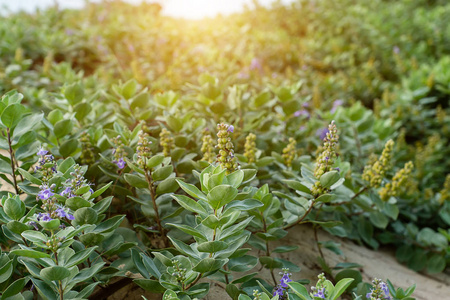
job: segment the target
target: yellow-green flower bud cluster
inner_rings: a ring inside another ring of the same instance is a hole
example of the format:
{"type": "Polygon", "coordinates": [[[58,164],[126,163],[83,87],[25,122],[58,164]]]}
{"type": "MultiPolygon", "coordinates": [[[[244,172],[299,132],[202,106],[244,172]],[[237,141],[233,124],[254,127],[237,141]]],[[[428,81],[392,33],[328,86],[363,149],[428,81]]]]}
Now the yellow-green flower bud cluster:
{"type": "Polygon", "coordinates": [[[211,134],[208,129],[204,129],[203,131],[202,144],[201,151],[203,154],[202,160],[207,162],[212,163],[215,161],[215,157],[216,155],[214,149],[214,142],[212,138],[211,134]]]}
{"type": "Polygon", "coordinates": [[[444,204],[445,201],[450,200],[450,174],[447,174],[446,179],[444,183],[443,189],[440,191],[440,195],[439,202],[441,205],[444,204]]]}
{"type": "Polygon", "coordinates": [[[384,177],[386,172],[391,168],[390,162],[392,158],[392,155],[394,144],[393,140],[389,140],[386,144],[380,157],[374,164],[370,165],[370,164],[365,167],[363,173],[362,178],[369,183],[369,187],[374,187],[376,188],[380,186],[384,177]]]}
{"type": "MultiPolygon", "coordinates": [[[[334,163],[337,156],[336,152],[338,143],[339,137],[335,123],[332,121],[328,128],[328,131],[325,136],[322,151],[319,155],[316,162],[316,166],[314,172],[314,176],[318,179],[327,172],[331,171],[334,163]]],[[[315,182],[315,183],[311,190],[313,196],[317,198],[319,196],[328,192],[329,190],[321,185],[319,180],[315,182]]]]}
{"type": "Polygon", "coordinates": [[[405,164],[404,168],[403,168],[396,173],[391,182],[386,184],[379,192],[380,197],[383,201],[387,201],[391,196],[397,196],[403,191],[404,191],[414,167],[413,163],[410,161],[405,164]]]}
{"type": "Polygon", "coordinates": [[[339,138],[339,136],[337,132],[337,128],[333,120],[328,128],[328,131],[324,139],[323,150],[317,159],[314,175],[318,180],[325,173],[331,171],[336,158],[337,157],[336,150],[339,138]]]}
{"type": "Polygon", "coordinates": [[[95,157],[94,148],[92,145],[91,141],[90,136],[87,132],[83,132],[80,137],[81,147],[82,149],[80,157],[81,164],[86,165],[91,165],[96,162],[95,161],[95,157]]]}
{"type": "Polygon", "coordinates": [[[293,137],[289,138],[289,142],[287,146],[283,149],[283,153],[282,156],[284,160],[286,166],[290,167],[296,155],[296,141],[293,137]]]}
{"type": "Polygon", "coordinates": [[[230,133],[232,133],[234,129],[233,125],[229,125],[222,123],[217,125],[218,132],[217,135],[218,138],[216,147],[219,149],[219,153],[217,156],[217,160],[220,165],[227,170],[228,174],[233,172],[237,169],[238,165],[235,158],[234,153],[234,147],[230,137],[230,133]]]}
{"type": "Polygon", "coordinates": [[[149,136],[145,131],[141,130],[138,135],[138,141],[136,151],[137,157],[137,161],[138,165],[142,168],[145,168],[147,160],[151,158],[152,152],[151,154],[150,144],[153,143],[149,140],[149,136]]]}
{"type": "Polygon", "coordinates": [[[426,174],[425,168],[427,160],[435,153],[438,148],[438,145],[441,139],[439,134],[436,133],[431,136],[427,139],[427,143],[424,147],[421,143],[416,143],[416,150],[415,163],[417,171],[417,177],[419,178],[423,178],[426,174]]]}
{"type": "Polygon", "coordinates": [[[163,149],[163,155],[167,157],[168,155],[169,157],[172,150],[173,150],[175,146],[174,144],[174,140],[170,133],[167,129],[163,128],[160,133],[160,144],[163,149]]]}
{"type": "Polygon", "coordinates": [[[321,195],[325,194],[329,192],[329,189],[325,188],[321,185],[320,181],[316,181],[311,189],[311,191],[312,195],[316,197],[316,198],[321,195]]]}
{"type": "Polygon", "coordinates": [[[66,238],[67,237],[59,237],[56,235],[52,235],[48,241],[47,239],[46,246],[49,247],[50,251],[55,252],[59,249],[58,248],[62,246],[62,242],[64,242],[66,238]]]}
{"type": "MultiPolygon", "coordinates": [[[[246,138],[246,141],[244,147],[244,155],[247,159],[248,164],[249,163],[251,163],[255,162],[256,148],[256,135],[252,133],[249,133],[246,138]]],[[[295,144],[294,147],[295,149],[295,144]]]]}

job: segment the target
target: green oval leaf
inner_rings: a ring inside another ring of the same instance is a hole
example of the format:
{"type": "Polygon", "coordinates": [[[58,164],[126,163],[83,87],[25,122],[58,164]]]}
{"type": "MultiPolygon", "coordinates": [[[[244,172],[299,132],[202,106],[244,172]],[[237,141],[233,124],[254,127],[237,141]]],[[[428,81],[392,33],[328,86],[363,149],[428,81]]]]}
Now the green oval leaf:
{"type": "Polygon", "coordinates": [[[53,267],[48,267],[41,270],[40,274],[43,278],[47,280],[52,281],[56,280],[57,281],[62,280],[67,277],[70,276],[70,272],[68,268],[61,266],[51,266],[53,267]]]}

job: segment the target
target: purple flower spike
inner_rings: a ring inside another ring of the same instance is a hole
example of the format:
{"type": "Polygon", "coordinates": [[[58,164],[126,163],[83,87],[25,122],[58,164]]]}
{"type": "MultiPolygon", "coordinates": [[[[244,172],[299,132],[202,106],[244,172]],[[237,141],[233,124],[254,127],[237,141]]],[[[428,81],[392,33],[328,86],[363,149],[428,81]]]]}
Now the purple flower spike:
{"type": "Polygon", "coordinates": [[[48,152],[49,151],[45,150],[41,147],[37,153],[37,155],[42,156],[46,155],[48,152]]]}
{"type": "Polygon", "coordinates": [[[229,125],[228,129],[226,130],[229,132],[233,133],[234,131],[234,126],[233,125],[229,125]]]}

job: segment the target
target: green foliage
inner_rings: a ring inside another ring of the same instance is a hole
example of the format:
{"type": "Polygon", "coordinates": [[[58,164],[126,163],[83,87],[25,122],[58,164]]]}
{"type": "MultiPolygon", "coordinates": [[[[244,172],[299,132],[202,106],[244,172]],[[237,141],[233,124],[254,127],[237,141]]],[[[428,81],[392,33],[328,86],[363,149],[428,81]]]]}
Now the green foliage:
{"type": "MultiPolygon", "coordinates": [[[[87,299],[98,285],[120,276],[132,276],[139,287],[164,294],[165,299],[202,299],[209,291],[209,283],[199,281],[206,277],[222,282],[232,299],[270,299],[276,282],[267,283],[257,276],[261,266],[275,276],[275,270],[289,268],[291,272],[300,272],[299,266],[281,258],[280,253],[299,251],[295,245],[284,245],[282,240],[291,228],[308,222],[316,233],[318,229],[377,249],[382,243],[395,246],[397,259],[414,270],[438,273],[447,269],[450,237],[450,186],[449,171],[450,93],[449,26],[445,19],[450,7],[445,1],[379,1],[367,0],[301,1],[286,7],[276,2],[270,9],[259,6],[234,15],[195,22],[163,17],[155,5],[143,3],[137,6],[117,1],[111,4],[89,3],[85,11],[50,9],[32,14],[17,13],[0,18],[0,94],[0,177],[2,181],[0,216],[1,231],[0,278],[1,299],[29,299],[32,284],[43,299],[87,299]],[[365,166],[372,166],[389,139],[394,140],[392,158],[377,186],[369,184],[363,175],[365,166]],[[227,171],[216,163],[215,145],[227,150],[232,165],[227,171]],[[406,176],[399,170],[411,160],[416,167],[406,176]],[[218,123],[224,124],[218,142],[213,141],[218,123]],[[201,147],[205,135],[210,136],[207,147],[201,147]],[[387,197],[382,191],[389,188],[396,190],[387,197]],[[216,35],[220,27],[227,35],[216,35]]],[[[327,289],[326,299],[337,299],[346,291],[363,300],[368,291],[357,266],[350,264],[331,266],[326,261],[327,250],[342,255],[338,242],[315,240],[320,256],[317,263],[327,275],[319,287],[327,289]]],[[[291,299],[315,299],[300,282],[289,282],[291,299]]],[[[397,290],[388,282],[390,293],[396,299],[410,299],[414,288],[397,290]]]]}

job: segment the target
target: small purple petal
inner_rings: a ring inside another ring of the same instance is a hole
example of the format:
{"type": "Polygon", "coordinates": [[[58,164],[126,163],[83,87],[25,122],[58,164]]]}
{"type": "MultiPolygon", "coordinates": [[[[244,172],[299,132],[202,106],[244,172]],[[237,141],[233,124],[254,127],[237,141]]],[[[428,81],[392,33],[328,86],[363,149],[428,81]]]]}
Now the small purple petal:
{"type": "Polygon", "coordinates": [[[320,137],[321,140],[323,140],[326,136],[328,132],[328,128],[321,128],[323,129],[318,129],[316,133],[316,135],[320,137]]]}
{"type": "Polygon", "coordinates": [[[275,288],[274,294],[273,292],[273,297],[274,297],[278,295],[280,297],[282,297],[284,293],[284,289],[279,285],[275,288]]]}
{"type": "Polygon", "coordinates": [[[226,130],[229,132],[233,133],[234,131],[234,126],[233,125],[229,125],[228,129],[226,130]]]}
{"type": "Polygon", "coordinates": [[[68,195],[68,198],[73,197],[73,195],[71,187],[66,187],[60,194],[61,196],[68,195]]]}
{"type": "Polygon", "coordinates": [[[112,162],[114,163],[119,167],[117,168],[122,169],[124,168],[126,164],[123,158],[120,158],[117,162],[116,160],[112,162]]]}
{"type": "Polygon", "coordinates": [[[261,71],[262,69],[262,65],[260,59],[256,58],[253,58],[250,65],[250,70],[257,70],[261,71]]]}
{"type": "Polygon", "coordinates": [[[47,188],[44,189],[39,192],[38,195],[41,200],[46,200],[53,196],[54,194],[51,190],[51,189],[47,187],[47,188]]]}
{"type": "Polygon", "coordinates": [[[289,276],[290,275],[289,273],[285,273],[282,277],[280,281],[281,282],[280,286],[286,288],[288,287],[287,283],[292,281],[289,276]]]}
{"type": "Polygon", "coordinates": [[[342,101],[344,100],[338,99],[334,101],[333,104],[332,109],[330,111],[332,114],[336,112],[337,108],[343,105],[344,102],[342,101]]]}
{"type": "Polygon", "coordinates": [[[43,213],[42,221],[49,221],[53,220],[50,216],[50,214],[49,213],[45,213],[44,215],[43,213]]]}
{"type": "Polygon", "coordinates": [[[320,289],[312,296],[317,297],[324,299],[325,299],[325,297],[324,292],[325,288],[321,288],[323,289],[320,289]]]}
{"type": "Polygon", "coordinates": [[[304,109],[300,109],[302,110],[299,110],[295,112],[294,111],[294,116],[297,117],[304,116],[309,117],[310,115],[308,111],[304,109]]]}
{"type": "Polygon", "coordinates": [[[48,152],[49,151],[45,150],[41,147],[37,153],[37,155],[42,156],[46,155],[48,152]]]}

